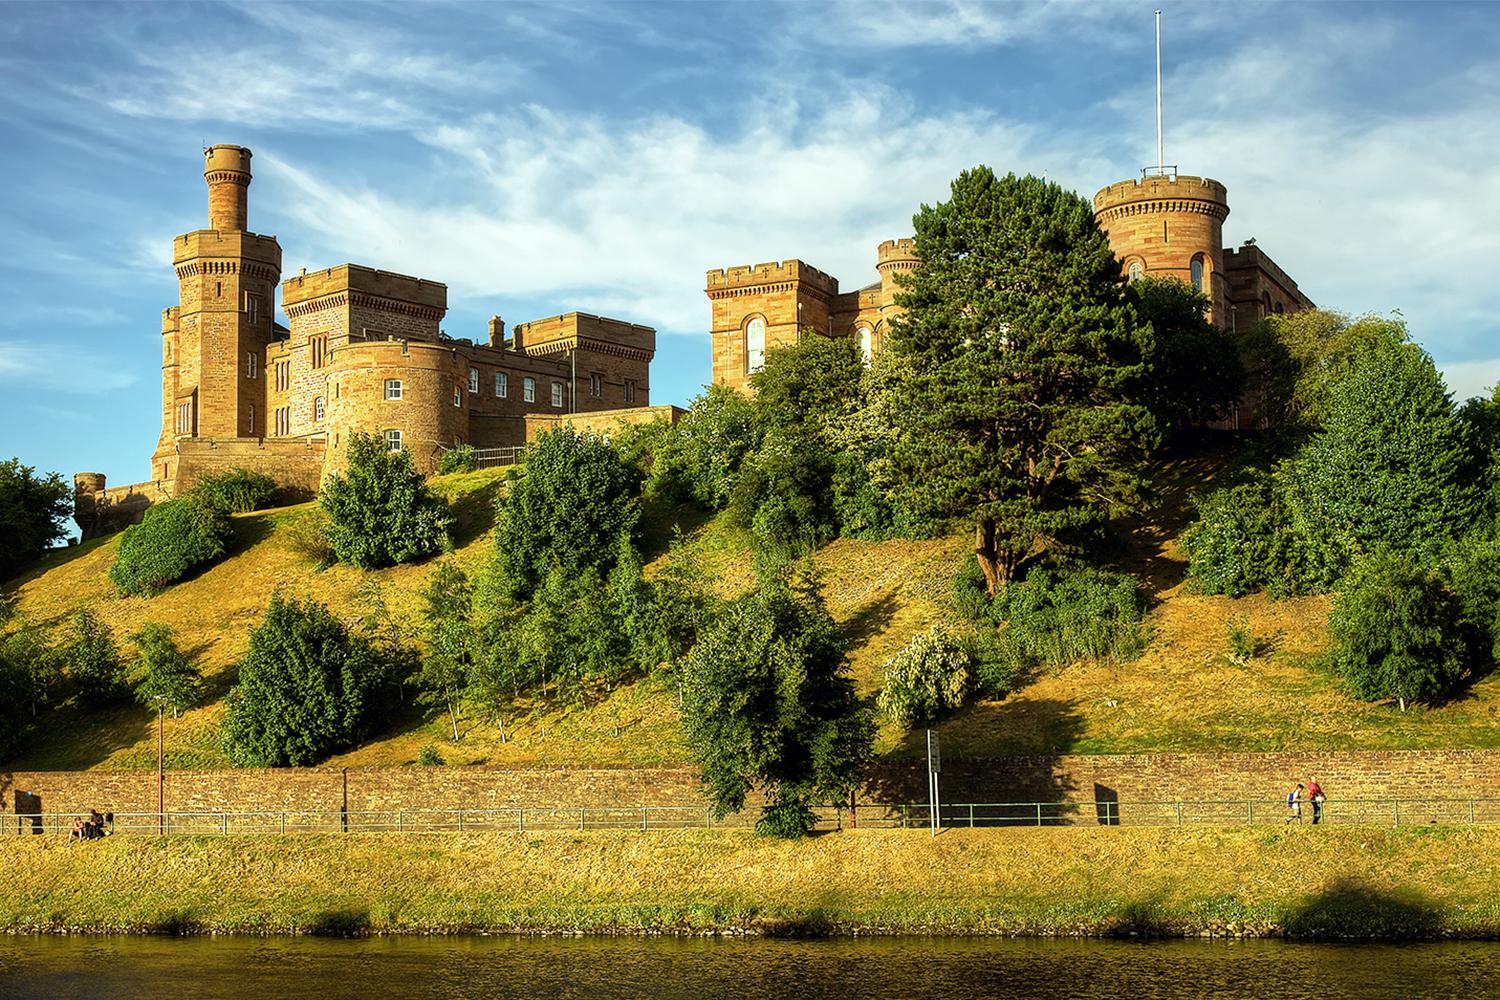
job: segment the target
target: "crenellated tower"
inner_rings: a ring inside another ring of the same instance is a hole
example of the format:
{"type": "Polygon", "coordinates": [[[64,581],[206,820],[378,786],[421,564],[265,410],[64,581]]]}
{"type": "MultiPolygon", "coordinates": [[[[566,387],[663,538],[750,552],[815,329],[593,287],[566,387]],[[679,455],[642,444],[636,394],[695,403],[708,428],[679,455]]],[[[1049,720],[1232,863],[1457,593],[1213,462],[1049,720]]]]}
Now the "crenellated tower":
{"type": "Polygon", "coordinates": [[[1223,271],[1222,225],[1229,212],[1226,187],[1214,179],[1170,173],[1119,182],[1097,192],[1093,200],[1096,223],[1104,230],[1126,276],[1132,281],[1145,276],[1173,276],[1198,288],[1210,299],[1208,319],[1223,326],[1227,323],[1227,287],[1223,271]]]}
{"type": "Polygon", "coordinates": [[[153,458],[153,480],[175,479],[176,441],[182,438],[255,438],[265,434],[265,352],[274,335],[273,310],[281,266],[281,250],[275,237],[248,232],[248,190],[251,180],[251,150],[233,144],[206,147],[204,176],[208,189],[209,227],[175,237],[172,260],[179,283],[179,304],[163,313],[163,408],[161,436],[153,458]]]}

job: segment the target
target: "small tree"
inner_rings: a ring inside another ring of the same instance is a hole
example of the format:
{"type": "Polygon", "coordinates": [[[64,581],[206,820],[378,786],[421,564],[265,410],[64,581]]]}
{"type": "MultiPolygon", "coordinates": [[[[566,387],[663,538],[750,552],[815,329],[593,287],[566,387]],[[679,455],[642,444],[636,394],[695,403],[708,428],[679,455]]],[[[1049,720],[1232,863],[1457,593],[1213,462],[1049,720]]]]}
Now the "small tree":
{"type": "Polygon", "coordinates": [[[121,535],[115,560],[110,570],[110,578],[122,595],[154,594],[193,571],[219,559],[225,553],[232,531],[224,511],[200,503],[194,496],[154,504],[146,511],[141,523],[127,528],[121,535]]]}
{"type": "Polygon", "coordinates": [[[847,676],[844,638],[814,592],[796,593],[777,579],[728,604],[705,630],[684,662],[684,730],[715,812],[720,817],[741,809],[751,788],[761,787],[768,799],[757,829],[776,836],[803,836],[813,825],[812,805],[819,800],[841,801],[856,783],[873,745],[873,723],[870,713],[856,698],[852,680],[847,676]]]}
{"type": "Polygon", "coordinates": [[[408,562],[436,552],[448,545],[447,530],[451,520],[444,503],[430,493],[406,450],[390,451],[383,440],[373,435],[353,434],[348,438],[346,470],[329,478],[320,495],[320,504],[329,517],[330,540],[337,559],[368,570],[408,562]]]}
{"type": "Polygon", "coordinates": [[[82,608],[74,613],[69,636],[63,648],[62,654],[81,703],[91,707],[100,707],[120,701],[128,692],[125,667],[117,645],[109,629],[91,608],[82,608]]]}
{"type": "Polygon", "coordinates": [[[803,556],[837,536],[838,524],[833,501],[834,457],[814,432],[793,427],[777,427],[766,434],[759,449],[744,461],[729,509],[734,522],[749,529],[760,551],[774,559],[785,561],[803,556]]]}
{"type": "Polygon", "coordinates": [[[421,703],[442,706],[449,713],[454,742],[460,740],[457,719],[464,694],[470,684],[470,674],[475,657],[476,635],[472,620],[473,601],[472,589],[464,572],[454,564],[446,561],[435,571],[423,595],[425,604],[424,613],[427,651],[416,679],[422,690],[421,703]]]}
{"type": "Polygon", "coordinates": [[[136,700],[144,706],[170,711],[174,718],[198,702],[202,693],[201,671],[177,648],[171,628],[162,623],[149,622],[130,637],[138,652],[133,672],[136,700]]]}
{"type": "Polygon", "coordinates": [[[971,686],[971,660],[968,652],[951,638],[939,625],[929,631],[916,635],[906,646],[885,664],[885,681],[878,699],[879,710],[890,720],[903,727],[936,720],[944,713],[961,708],[971,686]]]}
{"type": "Polygon", "coordinates": [[[393,680],[389,663],[363,636],[353,635],[324,606],[311,601],[303,602],[274,593],[262,624],[251,633],[249,649],[239,665],[239,683],[230,691],[223,732],[226,753],[238,767],[313,766],[334,752],[354,744],[383,719],[393,680]]]}
{"type": "Polygon", "coordinates": [[[1448,695],[1463,677],[1474,654],[1465,625],[1464,604],[1451,588],[1447,573],[1441,568],[1420,565],[1406,557],[1380,550],[1356,567],[1335,599],[1328,623],[1335,665],[1356,696],[1368,700],[1396,698],[1404,712],[1407,701],[1432,703],[1448,695]]]}
{"type": "Polygon", "coordinates": [[[1336,388],[1368,350],[1409,341],[1403,322],[1369,315],[1353,319],[1338,313],[1322,310],[1304,310],[1293,313],[1271,315],[1253,325],[1243,336],[1241,351],[1249,383],[1260,392],[1262,412],[1281,427],[1296,430],[1314,430],[1323,424],[1336,388]]]}
{"type": "Polygon", "coordinates": [[[5,760],[20,750],[26,735],[35,721],[41,709],[52,701],[59,686],[59,657],[45,643],[39,629],[24,623],[20,629],[0,634],[0,760],[5,760]]]}
{"type": "Polygon", "coordinates": [[[620,536],[634,537],[639,522],[641,473],[602,438],[564,427],[541,434],[526,452],[523,472],[497,500],[496,543],[500,569],[518,595],[530,594],[555,567],[572,576],[591,566],[606,574],[614,560],[620,536]]]}
{"type": "Polygon", "coordinates": [[[698,502],[720,510],[729,503],[743,461],[757,446],[759,439],[749,398],[731,388],[715,385],[691,401],[687,414],[661,441],[652,472],[654,479],[679,481],[698,502]]]}
{"type": "Polygon", "coordinates": [[[56,472],[40,477],[33,467],[22,465],[17,457],[0,463],[0,581],[16,574],[23,566],[39,557],[66,534],[65,521],[72,512],[72,491],[56,472]]]}
{"type": "Polygon", "coordinates": [[[203,504],[228,514],[250,512],[269,506],[277,490],[275,481],[269,476],[241,468],[236,468],[224,472],[206,475],[199,478],[188,494],[203,504]]]}
{"type": "Polygon", "coordinates": [[[853,339],[845,337],[829,338],[809,330],[794,344],[778,347],[768,352],[763,367],[751,375],[750,383],[755,392],[751,405],[752,419],[760,430],[783,429],[808,430],[826,439],[826,430],[848,418],[861,405],[861,377],[864,370],[858,346],[853,339]]]}

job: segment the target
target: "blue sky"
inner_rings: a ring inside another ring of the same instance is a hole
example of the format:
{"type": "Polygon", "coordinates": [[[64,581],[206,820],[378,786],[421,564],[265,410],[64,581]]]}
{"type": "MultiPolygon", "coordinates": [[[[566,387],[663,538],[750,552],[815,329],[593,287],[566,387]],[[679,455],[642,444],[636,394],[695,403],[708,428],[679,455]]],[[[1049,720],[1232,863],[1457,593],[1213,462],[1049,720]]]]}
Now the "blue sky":
{"type": "MultiPolygon", "coordinates": [[[[159,427],[159,314],[175,301],[170,238],[207,224],[200,146],[227,141],[254,149],[250,228],[279,236],[286,273],[352,261],[447,282],[450,335],[480,337],[492,312],[513,322],[576,309],[652,324],[659,332],[652,401],[684,403],[709,376],[707,268],[799,256],[855,287],[874,279],[874,245],[907,233],[917,205],[942,199],[954,174],[976,163],[1053,178],[1086,195],[1154,161],[1152,3],[994,4],[904,1],[840,3],[250,4],[5,4],[0,40],[0,453],[52,471],[101,470],[116,485],[143,479],[159,427]]],[[[1500,253],[1500,4],[1164,4],[1167,162],[1224,181],[1231,195],[1226,244],[1254,237],[1320,305],[1355,313],[1400,311],[1464,397],[1500,378],[1500,321],[1493,298],[1500,253]]]]}

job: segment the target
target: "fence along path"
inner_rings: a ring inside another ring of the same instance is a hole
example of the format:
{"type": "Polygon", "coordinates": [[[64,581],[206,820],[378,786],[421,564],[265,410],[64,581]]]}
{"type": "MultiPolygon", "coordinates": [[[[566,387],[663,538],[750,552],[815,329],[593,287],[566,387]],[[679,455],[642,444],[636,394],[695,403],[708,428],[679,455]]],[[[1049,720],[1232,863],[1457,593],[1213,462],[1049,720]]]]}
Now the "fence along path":
{"type": "MultiPolygon", "coordinates": [[[[173,835],[284,834],[388,832],[488,832],[562,830],[656,830],[694,828],[745,828],[753,825],[757,814],[746,811],[717,820],[706,806],[516,807],[485,809],[442,808],[374,811],[301,811],[114,813],[108,829],[114,834],[173,835]]],[[[939,809],[940,825],[946,829],[1049,826],[1221,827],[1312,822],[1312,807],[1305,802],[1299,817],[1293,817],[1283,800],[1258,800],[1120,802],[1112,801],[1078,802],[942,803],[939,809]]],[[[1323,824],[1343,826],[1500,825],[1500,799],[1427,799],[1332,800],[1324,805],[1323,824]]],[[[817,828],[928,829],[931,806],[925,803],[817,807],[817,828]]],[[[69,835],[75,819],[88,819],[87,813],[38,813],[1,816],[0,832],[11,835],[69,835]]]]}

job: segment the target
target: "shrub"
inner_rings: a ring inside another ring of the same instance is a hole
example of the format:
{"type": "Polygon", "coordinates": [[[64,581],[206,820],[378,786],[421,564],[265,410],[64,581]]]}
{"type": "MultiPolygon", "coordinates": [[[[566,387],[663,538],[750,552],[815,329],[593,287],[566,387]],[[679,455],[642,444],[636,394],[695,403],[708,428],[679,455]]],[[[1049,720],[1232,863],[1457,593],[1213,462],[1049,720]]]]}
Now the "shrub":
{"type": "Polygon", "coordinates": [[[456,473],[468,473],[477,471],[478,465],[475,449],[471,445],[463,444],[443,452],[439,460],[437,471],[438,475],[446,475],[456,473]]]}
{"type": "Polygon", "coordinates": [[[24,624],[20,629],[0,634],[0,761],[9,758],[21,749],[26,736],[42,708],[51,702],[59,686],[60,672],[59,656],[45,644],[39,629],[24,624]]]}
{"type": "Polygon", "coordinates": [[[416,471],[406,449],[393,452],[375,435],[353,434],[348,441],[346,470],[329,478],[320,495],[320,505],[329,517],[329,542],[338,560],[367,570],[411,561],[436,552],[449,544],[447,529],[451,519],[443,502],[428,491],[422,476],[416,471]]]}
{"type": "Polygon", "coordinates": [[[428,743],[422,747],[417,756],[417,764],[421,766],[440,766],[446,763],[435,743],[428,743]]]}
{"type": "Polygon", "coordinates": [[[206,506],[190,496],[155,504],[146,511],[142,522],[125,529],[120,539],[115,561],[110,570],[110,578],[120,592],[127,595],[156,593],[195,570],[220,558],[226,550],[232,532],[227,517],[221,510],[206,506]]]}
{"type": "Polygon", "coordinates": [[[200,477],[188,494],[204,505],[226,513],[245,513],[269,506],[276,493],[276,483],[271,477],[241,468],[237,468],[224,472],[200,477]]]}
{"type": "Polygon", "coordinates": [[[764,789],[768,801],[757,830],[776,836],[801,836],[811,828],[811,803],[843,800],[856,783],[873,744],[873,720],[857,698],[847,671],[843,636],[813,591],[796,592],[777,579],[729,603],[705,630],[684,662],[683,724],[688,745],[701,767],[701,778],[717,816],[740,810],[751,787],[764,789]]]}
{"type": "Polygon", "coordinates": [[[330,523],[328,517],[321,509],[316,507],[308,511],[298,513],[289,517],[280,527],[279,534],[290,551],[311,563],[316,570],[323,570],[337,562],[337,556],[330,540],[330,523]]]}
{"type": "Polygon", "coordinates": [[[0,580],[14,575],[27,563],[40,557],[53,543],[66,536],[66,518],[72,513],[72,489],[55,472],[45,476],[37,475],[33,467],[22,465],[17,458],[0,462],[0,540],[0,580]]]}
{"type": "Polygon", "coordinates": [[[749,529],[760,551],[782,561],[798,558],[837,536],[838,528],[832,500],[833,456],[813,435],[795,430],[776,430],[767,434],[759,450],[745,460],[729,507],[732,521],[749,529]]]}
{"type": "Polygon", "coordinates": [[[1433,703],[1449,695],[1464,675],[1475,653],[1465,623],[1464,607],[1444,567],[1420,564],[1401,555],[1379,550],[1356,566],[1335,598],[1328,622],[1332,653],[1338,671],[1356,696],[1368,700],[1396,698],[1404,711],[1407,701],[1433,703]]]}
{"type": "Polygon", "coordinates": [[[1337,580],[1337,568],[1329,553],[1309,544],[1296,527],[1284,499],[1281,477],[1252,472],[1244,482],[1217,490],[1197,500],[1198,517],[1183,533],[1180,541],[1189,558],[1188,573],[1199,592],[1239,597],[1262,588],[1279,597],[1324,591],[1337,580]]]}
{"type": "Polygon", "coordinates": [[[62,656],[81,703],[90,707],[99,707],[119,701],[128,693],[123,662],[111,632],[92,609],[84,608],[74,612],[69,636],[62,650],[62,656]]]}
{"type": "Polygon", "coordinates": [[[237,767],[310,766],[358,741],[383,720],[394,682],[390,660],[380,655],[364,637],[353,635],[321,605],[283,596],[274,593],[263,621],[251,634],[249,650],[239,665],[239,682],[230,692],[223,730],[225,751],[237,767]]]}
{"type": "Polygon", "coordinates": [[[957,643],[939,626],[917,635],[885,665],[885,681],[878,699],[879,710],[890,720],[904,727],[935,720],[945,713],[961,707],[970,688],[972,661],[968,651],[957,643]]]}
{"type": "Polygon", "coordinates": [[[130,637],[137,650],[137,657],[133,673],[136,700],[146,707],[167,710],[175,717],[198,702],[202,693],[201,673],[176,646],[171,628],[161,623],[149,622],[130,637]]]}
{"type": "Polygon", "coordinates": [[[618,539],[623,535],[633,539],[639,525],[641,473],[601,437],[561,428],[541,434],[526,452],[523,472],[497,500],[496,544],[500,570],[518,594],[530,594],[554,568],[573,576],[590,566],[606,574],[618,553],[618,539]]]}
{"type": "MultiPolygon", "coordinates": [[[[683,489],[700,502],[714,509],[724,508],[731,498],[742,462],[757,445],[759,437],[754,425],[750,400],[742,394],[728,387],[713,385],[692,401],[686,415],[661,442],[652,471],[653,479],[674,479],[682,484],[683,489]]],[[[675,492],[663,486],[657,488],[664,493],[675,492]]]]}
{"type": "Polygon", "coordinates": [[[1253,658],[1256,650],[1256,642],[1247,618],[1241,615],[1233,617],[1227,622],[1226,634],[1230,661],[1243,667],[1253,658]]]}
{"type": "Polygon", "coordinates": [[[1131,575],[1081,567],[1067,572],[1048,568],[1034,569],[1023,581],[1007,585],[997,596],[990,610],[995,621],[1004,623],[999,640],[1015,664],[1058,664],[1089,658],[1123,661],[1135,658],[1144,647],[1142,604],[1136,581],[1131,575]]]}

